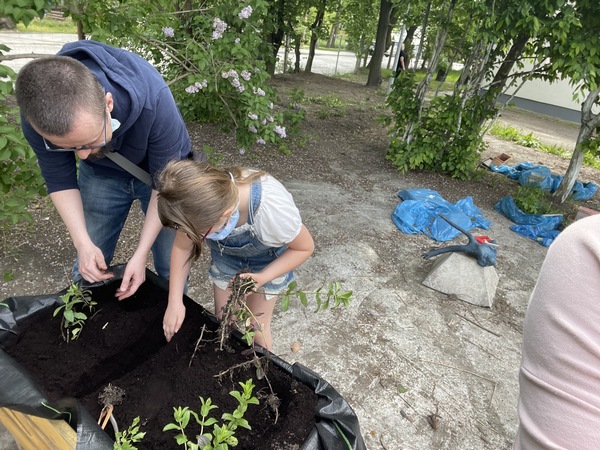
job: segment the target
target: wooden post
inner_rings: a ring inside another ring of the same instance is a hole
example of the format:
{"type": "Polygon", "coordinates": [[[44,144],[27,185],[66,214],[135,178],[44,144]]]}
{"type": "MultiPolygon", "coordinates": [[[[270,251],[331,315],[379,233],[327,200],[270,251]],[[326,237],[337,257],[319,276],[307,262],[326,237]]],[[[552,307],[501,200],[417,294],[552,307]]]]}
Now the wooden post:
{"type": "Polygon", "coordinates": [[[6,408],[0,408],[0,421],[12,435],[19,447],[24,450],[74,450],[77,443],[77,436],[75,431],[70,427],[68,423],[62,420],[51,420],[23,413],[6,408]]]}

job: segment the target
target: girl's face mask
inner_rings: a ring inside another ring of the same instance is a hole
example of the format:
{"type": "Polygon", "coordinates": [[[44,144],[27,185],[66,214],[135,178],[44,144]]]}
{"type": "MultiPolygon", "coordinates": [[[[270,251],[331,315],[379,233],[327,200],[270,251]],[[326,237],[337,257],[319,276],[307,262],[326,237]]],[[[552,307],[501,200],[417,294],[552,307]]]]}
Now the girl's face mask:
{"type": "Polygon", "coordinates": [[[206,235],[206,239],[215,240],[215,241],[222,240],[228,236],[233,230],[237,224],[239,219],[239,209],[238,206],[230,216],[227,222],[220,230],[215,232],[211,232],[206,235]]]}

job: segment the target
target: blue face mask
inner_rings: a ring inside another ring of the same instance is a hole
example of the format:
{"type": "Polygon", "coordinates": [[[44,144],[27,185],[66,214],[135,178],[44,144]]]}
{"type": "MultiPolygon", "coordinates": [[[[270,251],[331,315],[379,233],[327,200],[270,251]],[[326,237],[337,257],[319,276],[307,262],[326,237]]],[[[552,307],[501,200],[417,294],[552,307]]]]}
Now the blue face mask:
{"type": "Polygon", "coordinates": [[[237,224],[239,219],[239,210],[237,207],[234,212],[230,216],[226,224],[217,232],[212,232],[207,234],[205,238],[216,241],[221,240],[227,237],[233,230],[237,224]]]}

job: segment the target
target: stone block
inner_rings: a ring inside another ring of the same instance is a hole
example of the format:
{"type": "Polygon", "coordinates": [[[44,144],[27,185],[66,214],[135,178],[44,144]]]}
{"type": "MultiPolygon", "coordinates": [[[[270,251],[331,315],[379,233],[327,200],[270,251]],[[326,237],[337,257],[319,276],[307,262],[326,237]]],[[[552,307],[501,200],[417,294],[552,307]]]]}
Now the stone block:
{"type": "Polygon", "coordinates": [[[499,279],[494,266],[483,267],[478,264],[475,258],[460,252],[449,252],[436,258],[428,275],[422,282],[423,285],[440,292],[450,295],[455,295],[461,300],[481,307],[491,307],[493,302],[499,279]]]}

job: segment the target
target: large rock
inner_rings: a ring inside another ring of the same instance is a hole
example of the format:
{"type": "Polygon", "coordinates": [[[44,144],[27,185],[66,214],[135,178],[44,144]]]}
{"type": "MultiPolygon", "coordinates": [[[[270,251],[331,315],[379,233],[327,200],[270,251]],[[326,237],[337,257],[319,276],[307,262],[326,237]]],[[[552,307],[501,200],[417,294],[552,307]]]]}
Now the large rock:
{"type": "Polygon", "coordinates": [[[421,284],[430,288],[449,295],[455,295],[461,300],[478,306],[491,307],[499,280],[496,270],[493,266],[485,267],[480,266],[474,258],[459,252],[451,252],[438,257],[433,264],[430,272],[421,284]]]}

